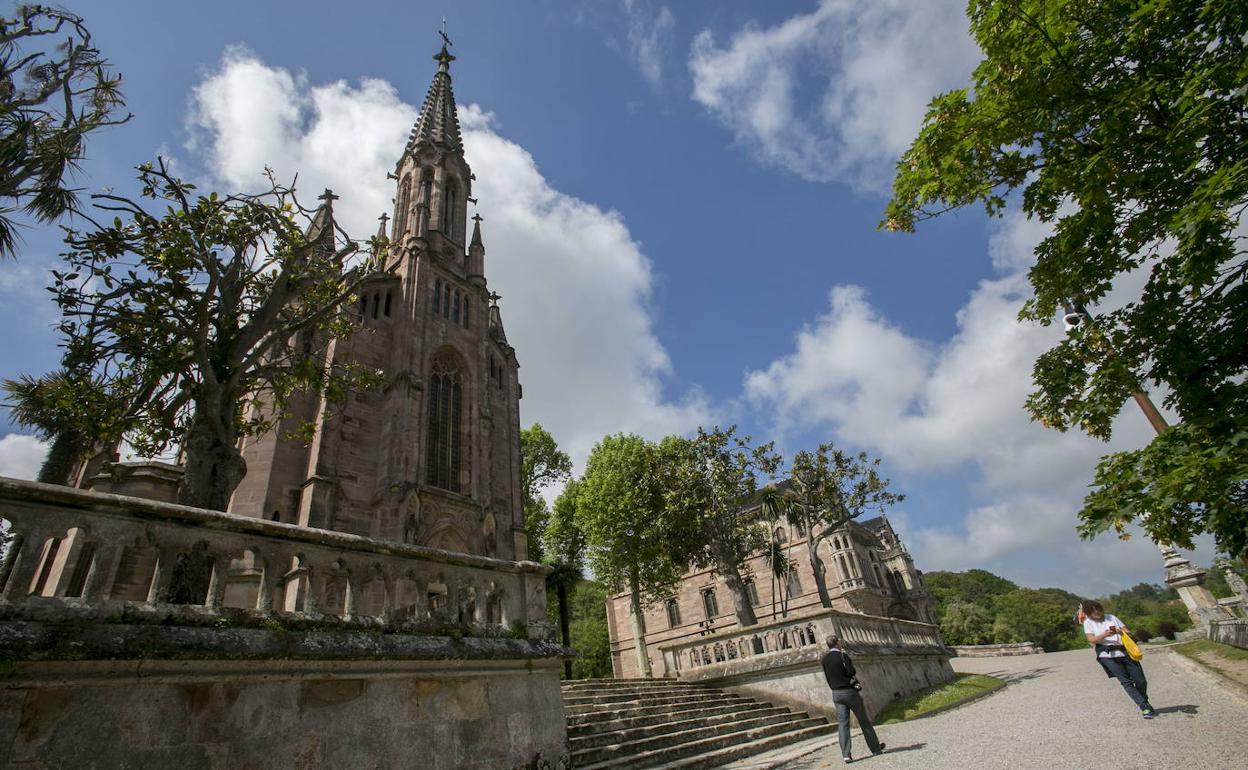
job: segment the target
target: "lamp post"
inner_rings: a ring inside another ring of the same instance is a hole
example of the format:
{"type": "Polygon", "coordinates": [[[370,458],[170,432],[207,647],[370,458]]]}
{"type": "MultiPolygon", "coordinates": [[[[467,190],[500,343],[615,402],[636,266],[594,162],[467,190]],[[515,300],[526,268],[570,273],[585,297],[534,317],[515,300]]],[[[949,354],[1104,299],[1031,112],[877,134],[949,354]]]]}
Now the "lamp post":
{"type": "MultiPolygon", "coordinates": [[[[1171,545],[1155,542],[1163,556],[1167,585],[1175,589],[1183,601],[1195,627],[1199,629],[1207,628],[1209,621],[1221,619],[1226,617],[1211,593],[1204,586],[1206,572],[1194,566],[1171,545]]],[[[1161,434],[1170,427],[1146,392],[1137,384],[1131,395],[1157,434],[1161,434]]],[[[1063,311],[1063,322],[1068,333],[1084,325],[1093,328],[1091,316],[1082,305],[1065,305],[1063,311]]],[[[1116,355],[1105,340],[1106,357],[1116,355]]]]}

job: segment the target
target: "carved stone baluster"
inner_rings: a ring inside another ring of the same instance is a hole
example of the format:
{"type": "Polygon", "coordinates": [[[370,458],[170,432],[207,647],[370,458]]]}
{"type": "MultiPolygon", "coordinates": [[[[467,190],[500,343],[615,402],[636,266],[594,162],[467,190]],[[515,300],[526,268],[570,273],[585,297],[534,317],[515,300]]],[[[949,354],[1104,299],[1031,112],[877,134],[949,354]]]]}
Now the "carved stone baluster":
{"type": "Polygon", "coordinates": [[[6,558],[7,579],[4,585],[3,598],[11,602],[22,601],[28,595],[31,582],[34,578],[43,544],[46,539],[46,533],[26,532],[19,532],[14,538],[10,546],[9,554],[6,558]]]}
{"type": "Polygon", "coordinates": [[[98,545],[93,557],[92,565],[86,579],[83,595],[83,599],[89,604],[102,601],[108,596],[111,591],[112,585],[125,550],[119,543],[103,539],[98,545]]]}
{"type": "Polygon", "coordinates": [[[343,619],[353,619],[356,614],[355,606],[356,604],[356,598],[359,588],[359,579],[349,569],[346,578],[346,584],[344,592],[343,611],[343,619]]]}
{"type": "Polygon", "coordinates": [[[325,586],[325,567],[313,564],[309,560],[306,564],[308,586],[304,601],[304,612],[314,616],[322,613],[321,607],[325,586]]]}
{"type": "Polygon", "coordinates": [[[204,607],[211,612],[219,612],[223,605],[224,597],[228,576],[228,571],[231,559],[227,554],[215,554],[212,559],[212,571],[204,607]]]}
{"type": "Polygon", "coordinates": [[[397,603],[396,588],[397,590],[397,581],[394,574],[394,569],[393,565],[387,565],[382,568],[382,573],[379,578],[383,581],[385,594],[381,614],[382,621],[388,623],[394,619],[397,603]]]}
{"type": "Polygon", "coordinates": [[[265,550],[264,565],[256,608],[260,613],[269,614],[273,613],[273,598],[279,582],[289,570],[292,557],[291,553],[287,548],[272,547],[265,550]]]}
{"type": "Polygon", "coordinates": [[[159,547],[157,560],[147,598],[149,604],[167,603],[173,578],[174,567],[178,556],[184,549],[177,546],[163,545],[159,547]]]}

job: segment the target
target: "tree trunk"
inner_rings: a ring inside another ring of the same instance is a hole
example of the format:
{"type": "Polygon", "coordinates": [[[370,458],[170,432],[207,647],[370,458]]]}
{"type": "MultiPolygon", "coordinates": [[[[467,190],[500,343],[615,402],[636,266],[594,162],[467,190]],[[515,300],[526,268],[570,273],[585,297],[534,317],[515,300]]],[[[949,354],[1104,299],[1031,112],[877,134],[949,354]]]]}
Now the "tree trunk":
{"type": "MultiPolygon", "coordinates": [[[[556,588],[561,636],[563,645],[570,648],[570,629],[567,590],[567,584],[565,579],[560,579],[556,588]]],[[[572,663],[571,659],[564,659],[564,673],[566,681],[572,679],[572,663]]]]}
{"type": "Polygon", "coordinates": [[[62,431],[55,435],[35,481],[53,484],[66,485],[70,483],[70,474],[75,468],[77,462],[87,451],[76,432],[62,431]]]}
{"type": "Polygon", "coordinates": [[[223,392],[217,396],[197,400],[196,410],[184,440],[183,447],[186,457],[185,473],[179,494],[179,502],[186,505],[213,510],[224,511],[228,505],[231,495],[246,474],[246,464],[238,447],[234,414],[237,401],[223,392]]]}
{"type": "Polygon", "coordinates": [[[818,595],[822,606],[828,608],[832,607],[832,601],[826,585],[826,577],[823,563],[818,553],[818,546],[820,542],[812,536],[807,539],[806,545],[810,564],[813,574],[818,595]]]}
{"type": "Polygon", "coordinates": [[[630,577],[630,617],[635,644],[635,648],[640,675],[644,678],[653,678],[645,640],[645,623],[640,598],[640,583],[638,574],[635,570],[630,577]]]}
{"type": "Polygon", "coordinates": [[[734,569],[723,576],[732,596],[735,614],[741,627],[754,626],[758,622],[745,587],[745,583],[738,570],[734,569]]]}

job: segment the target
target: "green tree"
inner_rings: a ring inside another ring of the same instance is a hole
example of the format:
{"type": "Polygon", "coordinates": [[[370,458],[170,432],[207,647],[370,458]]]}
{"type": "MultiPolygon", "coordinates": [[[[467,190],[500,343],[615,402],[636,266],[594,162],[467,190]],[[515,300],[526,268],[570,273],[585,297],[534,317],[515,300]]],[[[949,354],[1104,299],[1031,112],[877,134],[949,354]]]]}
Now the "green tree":
{"type": "Polygon", "coordinates": [[[971,87],[936,96],[918,136],[900,161],[883,227],[911,232],[918,221],[977,202],[998,216],[1019,189],[1022,211],[1052,225],[1052,234],[1039,244],[1029,278],[1035,295],[1022,306],[1020,318],[1048,325],[1063,306],[1095,306],[1130,272],[1147,272],[1147,282],[1137,297],[1076,329],[1037,360],[1028,408],[1033,418],[1062,431],[1073,426],[1104,440],[1125,400],[1146,385],[1158,386],[1182,419],[1142,449],[1103,457],[1081,515],[1080,532],[1085,538],[1138,521],[1156,541],[1191,548],[1193,535],[1208,531],[1231,556],[1243,556],[1248,545],[1248,254],[1238,233],[1248,201],[1248,113],[1243,104],[1248,77],[1248,15],[1237,0],[970,0],[971,31],[984,53],[971,87]]]}
{"type": "Polygon", "coordinates": [[[715,428],[708,432],[700,427],[695,438],[669,437],[660,445],[666,506],[671,516],[682,523],[692,548],[691,560],[696,566],[709,568],[723,579],[729,589],[738,621],[743,626],[755,625],[757,621],[747,587],[749,559],[767,546],[769,530],[762,522],[755,503],[761,477],[768,480],[776,473],[781,461],[770,443],[752,447],[749,437],[737,437],[734,426],[724,430],[715,428]]]}
{"type": "Polygon", "coordinates": [[[585,539],[587,561],[595,577],[608,586],[621,586],[630,592],[630,620],[635,641],[638,666],[643,677],[650,677],[651,669],[645,639],[644,607],[672,592],[689,565],[685,553],[677,549],[687,540],[687,535],[676,530],[664,505],[657,448],[639,436],[619,434],[605,437],[592,450],[576,494],[574,518],[585,539]]]}
{"type": "Polygon", "coordinates": [[[85,156],[86,136],[100,128],[125,122],[131,116],[117,117],[124,103],[119,87],[122,78],[109,72],[107,62],[92,45],[91,34],[80,17],[65,10],[37,5],[18,5],[12,17],[0,17],[0,257],[13,256],[17,235],[13,215],[19,213],[47,223],[77,208],[77,196],[65,179],[85,156]]]}
{"type": "Polygon", "coordinates": [[[993,641],[997,643],[1015,643],[1029,641],[1041,646],[1045,651],[1056,651],[1081,647],[1081,633],[1071,622],[1074,604],[1059,601],[1048,591],[1022,588],[993,597],[992,603],[994,614],[993,641]]]}
{"type": "Polygon", "coordinates": [[[568,455],[560,450],[553,437],[537,422],[520,432],[521,454],[521,488],[523,499],[524,518],[528,535],[529,559],[536,561],[544,561],[544,534],[550,514],[541,492],[548,487],[567,481],[571,475],[572,464],[568,455]]]}
{"type": "Polygon", "coordinates": [[[579,655],[573,662],[570,677],[580,679],[607,678],[612,675],[609,632],[606,616],[607,588],[600,582],[583,579],[574,586],[571,612],[571,646],[579,655]]]}
{"type": "MultiPolygon", "coordinates": [[[[579,492],[579,481],[574,479],[569,481],[555,502],[544,536],[543,549],[549,564],[554,568],[547,578],[547,591],[555,596],[557,608],[557,618],[564,646],[572,646],[571,616],[569,606],[569,593],[583,582],[585,538],[576,521],[576,509],[579,492]]],[[[565,678],[573,678],[572,661],[565,661],[565,678]]]]}
{"type": "MultiPolygon", "coordinates": [[[[186,460],[180,499],[182,503],[221,511],[246,471],[238,439],[272,430],[295,394],[321,392],[328,403],[341,402],[349,388],[376,385],[378,376],[357,366],[328,365],[327,340],[348,337],[358,325],[343,308],[361,281],[385,259],[385,243],[373,242],[374,259],[349,272],[342,261],[359,250],[356,243],[336,244],[328,198],[306,236],[299,224],[293,190],[275,184],[261,195],[194,196],[194,186],[173,177],[164,161],[139,167],[142,196],[163,208],[155,215],[133,200],[115,195],[97,195],[99,208],[121,215],[87,233],[72,232],[67,236],[66,270],[53,272],[67,350],[85,350],[77,360],[92,362],[92,377],[65,380],[71,385],[98,381],[99,387],[61,393],[51,401],[53,411],[71,401],[123,415],[128,438],[142,454],[155,454],[178,442],[186,460]]],[[[28,407],[21,388],[7,387],[20,415],[28,407]]],[[[42,423],[75,422],[75,411],[43,416],[42,423]]],[[[80,432],[90,436],[97,426],[88,422],[80,432]]]]}
{"type": "Polygon", "coordinates": [[[819,554],[819,547],[836,529],[870,509],[884,510],[888,506],[904,500],[904,496],[888,491],[889,482],[878,474],[879,458],[872,459],[864,452],[853,455],[836,448],[830,443],[823,443],[814,454],[803,450],[795,455],[790,471],[785,496],[790,504],[784,508],[788,520],[806,534],[806,550],[822,607],[832,607],[832,600],[827,588],[824,566],[819,554]]]}
{"type": "Polygon", "coordinates": [[[959,601],[986,607],[990,606],[992,597],[1005,594],[1018,589],[1018,585],[983,569],[972,569],[961,573],[940,571],[924,573],[923,579],[924,585],[937,601],[937,613],[942,614],[944,605],[959,601]]]}
{"type": "Polygon", "coordinates": [[[994,616],[989,610],[981,606],[964,601],[954,600],[945,606],[939,625],[943,639],[949,645],[974,645],[991,643],[993,638],[994,616]]]}

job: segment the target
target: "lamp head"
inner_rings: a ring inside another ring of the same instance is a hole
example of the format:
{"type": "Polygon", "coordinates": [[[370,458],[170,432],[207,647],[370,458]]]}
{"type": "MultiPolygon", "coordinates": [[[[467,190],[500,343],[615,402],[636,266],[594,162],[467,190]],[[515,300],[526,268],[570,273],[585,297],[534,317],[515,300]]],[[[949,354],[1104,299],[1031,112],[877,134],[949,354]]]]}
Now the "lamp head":
{"type": "Polygon", "coordinates": [[[1086,320],[1086,311],[1081,307],[1070,305],[1064,305],[1063,323],[1067,332],[1071,331],[1082,325],[1086,320]]]}

